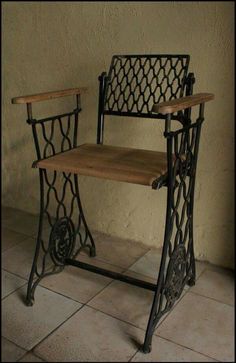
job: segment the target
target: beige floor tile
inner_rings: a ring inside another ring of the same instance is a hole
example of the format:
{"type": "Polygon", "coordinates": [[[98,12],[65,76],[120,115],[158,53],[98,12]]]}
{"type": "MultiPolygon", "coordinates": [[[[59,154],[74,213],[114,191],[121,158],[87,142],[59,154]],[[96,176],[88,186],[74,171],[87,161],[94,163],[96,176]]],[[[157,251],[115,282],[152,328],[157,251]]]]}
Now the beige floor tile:
{"type": "Polygon", "coordinates": [[[158,275],[160,266],[161,256],[162,250],[160,249],[156,249],[158,250],[151,250],[149,251],[132,265],[129,269],[130,270],[152,278],[157,280],[158,275]]]}
{"type": "Polygon", "coordinates": [[[197,281],[195,286],[191,288],[191,292],[197,293],[204,296],[212,298],[227,304],[234,305],[234,278],[233,273],[226,272],[222,273],[217,272],[209,270],[205,270],[202,274],[197,281]]]}
{"type": "Polygon", "coordinates": [[[189,292],[188,291],[180,302],[160,326],[156,333],[157,335],[182,345],[220,361],[233,361],[234,353],[234,311],[233,307],[199,295],[189,292]]]}
{"type": "Polygon", "coordinates": [[[17,209],[5,206],[1,206],[2,219],[2,223],[4,223],[10,219],[12,219],[17,212],[21,213],[20,212],[22,211],[17,210],[17,209]]]}
{"type": "Polygon", "coordinates": [[[153,299],[153,292],[142,288],[131,285],[118,281],[114,281],[105,289],[87,304],[99,310],[109,314],[115,317],[141,328],[146,329],[147,324],[153,299]]]}
{"type": "Polygon", "coordinates": [[[131,240],[127,240],[116,237],[112,237],[108,235],[98,232],[93,232],[93,237],[95,242],[96,248],[96,259],[105,261],[109,263],[126,269],[130,267],[136,261],[146,253],[149,249],[148,247],[137,242],[131,240]]]}
{"type": "MultiPolygon", "coordinates": [[[[18,244],[14,247],[8,250],[2,254],[2,267],[8,271],[16,274],[24,278],[28,279],[31,269],[35,251],[36,243],[36,239],[29,238],[24,241],[18,244]]],[[[51,260],[49,255],[46,260],[46,265],[48,268],[51,264],[51,260]]],[[[40,272],[42,264],[39,262],[38,267],[40,272]]]]}
{"type": "Polygon", "coordinates": [[[157,336],[153,336],[152,349],[151,353],[145,354],[139,351],[135,355],[131,360],[131,362],[215,362],[217,361],[209,357],[203,355],[194,351],[171,342],[157,336]]]}
{"type": "Polygon", "coordinates": [[[16,345],[3,337],[2,336],[1,347],[1,361],[4,362],[15,362],[19,360],[26,352],[24,349],[16,345]]]}
{"type": "MultiPolygon", "coordinates": [[[[139,259],[131,266],[130,266],[129,270],[157,279],[159,271],[161,259],[162,249],[152,249],[139,259]]],[[[196,261],[196,280],[200,275],[206,268],[206,264],[199,261],[196,261]]]]}
{"type": "Polygon", "coordinates": [[[73,266],[67,266],[61,273],[54,275],[49,276],[43,279],[40,285],[62,294],[82,303],[86,303],[100,291],[108,284],[112,281],[111,279],[94,273],[77,268],[73,266]]]}
{"type": "MultiPolygon", "coordinates": [[[[156,284],[157,282],[157,280],[151,277],[145,276],[129,270],[128,270],[124,273],[127,275],[135,278],[141,280],[152,283],[152,284],[156,284]]],[[[167,316],[167,315],[171,313],[172,309],[178,304],[186,292],[186,290],[184,289],[180,297],[174,304],[174,305],[171,310],[167,312],[167,313],[163,315],[157,324],[156,328],[154,329],[158,329],[158,327],[167,316]]],[[[165,305],[166,300],[163,300],[163,305],[164,307],[164,303],[165,305]]],[[[150,309],[151,311],[151,307],[150,305],[150,309]]],[[[155,296],[153,295],[152,295],[153,297],[155,296]]],[[[145,328],[146,330],[146,327],[145,328]]]]}
{"type": "Polygon", "coordinates": [[[2,247],[2,252],[4,252],[9,249],[21,242],[28,238],[28,236],[24,234],[20,233],[18,233],[3,226],[1,235],[2,247]]]}
{"type": "Polygon", "coordinates": [[[109,362],[114,361],[119,362],[123,361],[126,362],[132,357],[137,349],[137,343],[142,344],[143,335],[142,331],[127,324],[88,307],[83,308],[40,344],[35,348],[34,352],[48,362],[79,362],[96,361],[109,362]]]}
{"type": "Polygon", "coordinates": [[[25,353],[27,354],[23,356],[19,361],[20,362],[44,362],[44,360],[42,360],[42,359],[38,357],[34,354],[31,352],[27,352],[29,353],[25,353]]]}
{"type": "MultiPolygon", "coordinates": [[[[154,292],[133,285],[118,281],[114,281],[87,304],[97,309],[138,327],[146,330],[154,296],[154,292]]],[[[134,278],[155,284],[156,282],[153,278],[139,274],[128,269],[124,274],[134,278]]],[[[171,310],[161,318],[158,323],[156,328],[157,328],[172,310],[171,310]]],[[[187,291],[183,291],[180,299],[175,302],[174,308],[179,302],[186,292],[187,291]]],[[[165,302],[163,300],[163,307],[165,302]]]]}
{"type": "Polygon", "coordinates": [[[26,293],[26,288],[24,287],[11,294],[2,301],[2,335],[6,338],[27,350],[29,350],[38,343],[82,306],[80,304],[39,286],[38,285],[35,296],[36,300],[34,305],[31,307],[26,306],[23,301],[26,293]]]}
{"type": "Polygon", "coordinates": [[[25,280],[4,270],[2,270],[2,298],[6,297],[8,295],[22,286],[27,283],[27,280],[25,280]]]}
{"type": "Polygon", "coordinates": [[[38,215],[34,215],[23,211],[11,208],[5,207],[2,210],[3,217],[2,220],[3,227],[6,227],[16,232],[24,234],[28,236],[33,236],[37,232],[38,224],[38,215]]]}
{"type": "Polygon", "coordinates": [[[209,264],[204,263],[206,262],[196,261],[196,280],[198,279],[203,272],[204,271],[205,271],[208,265],[209,264]]]}

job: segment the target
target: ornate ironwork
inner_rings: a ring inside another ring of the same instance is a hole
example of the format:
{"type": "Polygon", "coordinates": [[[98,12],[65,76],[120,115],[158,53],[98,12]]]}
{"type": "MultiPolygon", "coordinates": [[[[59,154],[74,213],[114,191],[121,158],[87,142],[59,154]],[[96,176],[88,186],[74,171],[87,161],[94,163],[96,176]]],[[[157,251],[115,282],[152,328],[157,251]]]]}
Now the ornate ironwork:
{"type": "Polygon", "coordinates": [[[64,265],[65,263],[65,259],[71,256],[72,252],[74,248],[75,240],[75,236],[74,225],[72,221],[67,217],[63,217],[56,222],[53,227],[51,233],[49,241],[50,255],[54,263],[64,265]]]}
{"type": "MultiPolygon", "coordinates": [[[[52,274],[60,272],[64,267],[66,258],[75,258],[82,249],[87,249],[91,256],[95,256],[95,245],[84,216],[80,198],[78,182],[78,176],[70,173],[60,173],[56,171],[52,171],[41,169],[39,170],[40,180],[40,190],[41,202],[39,226],[35,255],[28,285],[27,302],[30,306],[34,299],[34,292],[36,287],[43,277],[52,274]],[[42,236],[45,230],[50,231],[49,236],[42,236]]],[[[57,154],[71,149],[77,146],[78,114],[81,109],[77,98],[77,108],[72,112],[39,120],[31,118],[27,120],[32,125],[38,161],[42,158],[47,158],[57,154]],[[74,120],[71,119],[74,114],[74,120]]],[[[34,161],[33,166],[38,163],[34,161]]]]}
{"type": "Polygon", "coordinates": [[[193,204],[196,169],[199,141],[201,126],[203,119],[200,115],[194,124],[190,124],[174,132],[169,131],[165,133],[167,139],[168,167],[168,187],[167,210],[165,233],[161,264],[158,279],[157,287],[152,307],[143,348],[143,352],[149,352],[151,348],[152,335],[157,324],[161,317],[171,309],[181,294],[186,283],[194,284],[195,278],[195,265],[193,243],[193,204]]]}
{"type": "Polygon", "coordinates": [[[172,307],[177,299],[179,298],[183,290],[184,286],[184,281],[186,266],[186,260],[187,262],[185,246],[182,244],[178,244],[175,249],[171,255],[167,270],[165,282],[164,287],[164,293],[165,297],[168,302],[169,307],[172,307]]]}
{"type": "Polygon", "coordinates": [[[104,109],[105,113],[111,112],[120,114],[124,113],[128,113],[133,115],[137,114],[141,114],[145,117],[151,114],[153,104],[177,98],[183,95],[189,60],[189,55],[121,55],[113,56],[111,66],[108,74],[105,91],[105,104],[104,109]]]}

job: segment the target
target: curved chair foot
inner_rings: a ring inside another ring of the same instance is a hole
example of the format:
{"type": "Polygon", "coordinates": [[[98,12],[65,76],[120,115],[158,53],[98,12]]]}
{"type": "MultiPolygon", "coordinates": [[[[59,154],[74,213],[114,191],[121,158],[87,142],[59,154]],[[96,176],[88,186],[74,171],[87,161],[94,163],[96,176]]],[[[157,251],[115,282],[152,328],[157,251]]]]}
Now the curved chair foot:
{"type": "Polygon", "coordinates": [[[193,277],[189,279],[187,283],[189,285],[187,286],[191,286],[190,287],[195,285],[195,281],[196,282],[194,277],[193,277]]]}
{"type": "Polygon", "coordinates": [[[90,252],[88,253],[90,253],[90,257],[95,257],[96,255],[96,250],[95,246],[91,246],[90,248],[90,252]]]}
{"type": "Polygon", "coordinates": [[[152,349],[152,348],[151,344],[146,346],[144,343],[142,347],[142,352],[146,354],[150,353],[152,349]]]}
{"type": "Polygon", "coordinates": [[[34,298],[30,297],[32,298],[28,298],[28,296],[25,300],[25,304],[28,306],[33,306],[35,301],[34,298]]]}

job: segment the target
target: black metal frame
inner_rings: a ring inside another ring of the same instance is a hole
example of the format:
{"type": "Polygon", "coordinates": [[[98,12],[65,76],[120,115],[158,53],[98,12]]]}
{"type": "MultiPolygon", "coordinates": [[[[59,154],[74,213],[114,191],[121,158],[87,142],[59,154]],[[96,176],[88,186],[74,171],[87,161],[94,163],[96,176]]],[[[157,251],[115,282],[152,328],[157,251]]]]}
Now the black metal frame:
{"type": "MultiPolygon", "coordinates": [[[[58,173],[54,171],[50,180],[50,171],[39,169],[40,185],[40,215],[37,241],[34,259],[28,285],[27,298],[27,304],[32,306],[36,286],[42,278],[50,274],[59,272],[67,265],[72,265],[150,290],[154,292],[154,296],[142,351],[148,353],[151,349],[152,336],[156,326],[161,317],[172,308],[177,299],[181,296],[185,284],[193,285],[195,281],[195,264],[193,242],[193,216],[194,190],[199,142],[204,110],[204,103],[199,106],[199,115],[194,123],[191,119],[191,109],[172,114],[165,115],[152,113],[149,103],[155,103],[192,94],[195,80],[193,72],[188,74],[189,56],[183,55],[134,55],[119,56],[115,55],[112,59],[110,70],[108,76],[104,71],[99,77],[99,95],[97,137],[97,143],[102,145],[104,137],[104,119],[106,115],[154,118],[165,120],[165,127],[164,136],[167,142],[167,151],[168,173],[163,179],[153,183],[152,188],[157,189],[163,186],[167,186],[167,204],[164,241],[161,262],[156,285],[75,260],[81,249],[88,248],[91,256],[95,256],[96,252],[95,245],[84,216],[80,199],[77,175],[73,175],[73,183],[71,173],[63,173],[62,195],[59,199],[56,185],[58,173]],[[57,204],[55,220],[51,217],[49,205],[50,196],[53,192],[57,204]],[[45,220],[45,215],[51,230],[49,239],[46,243],[42,237],[43,224],[45,220]],[[171,120],[178,120],[181,126],[177,131],[171,131],[171,120]],[[69,185],[70,201],[70,213],[65,205],[66,201],[65,195],[69,185]],[[72,218],[75,199],[77,203],[76,223],[72,218]],[[135,85],[130,97],[124,96],[127,89],[131,90],[132,81],[135,85]],[[134,92],[138,88],[142,95],[137,98],[134,92]],[[137,74],[141,68],[143,75],[140,80],[137,74]],[[167,87],[163,90],[163,81],[167,82],[167,87]],[[149,72],[154,73],[150,83],[149,72]],[[152,89],[152,82],[156,82],[155,90],[152,89]],[[37,269],[40,262],[42,266],[41,272],[37,269]],[[146,84],[142,91],[143,79],[146,84]],[[133,100],[133,104],[129,102],[131,95],[133,100]],[[39,262],[40,253],[44,255],[39,262]],[[47,259],[52,265],[47,266],[47,259]],[[47,193],[43,191],[48,186],[47,193]],[[83,226],[84,236],[81,235],[83,226]],[[155,94],[158,88],[159,94],[155,94]],[[113,97],[113,103],[109,102],[113,97]]],[[[28,116],[28,122],[32,127],[37,156],[37,161],[68,150],[77,147],[78,115],[81,109],[79,96],[76,96],[76,108],[72,112],[39,120],[33,119],[31,104],[27,104],[28,116]],[[54,132],[56,123],[61,137],[61,146],[59,151],[55,149],[54,132]],[[63,129],[62,118],[67,118],[67,130],[63,129]],[[41,128],[41,134],[44,145],[40,147],[39,132],[38,128],[41,128]],[[72,115],[74,117],[72,133],[70,135],[72,115]],[[49,131],[44,127],[47,122],[49,131]]]]}

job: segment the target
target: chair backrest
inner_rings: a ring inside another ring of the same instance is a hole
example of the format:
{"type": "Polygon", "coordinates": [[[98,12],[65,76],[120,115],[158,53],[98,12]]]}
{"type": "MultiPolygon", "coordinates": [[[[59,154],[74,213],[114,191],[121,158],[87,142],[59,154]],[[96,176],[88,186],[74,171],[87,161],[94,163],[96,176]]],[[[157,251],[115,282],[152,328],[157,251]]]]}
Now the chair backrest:
{"type": "Polygon", "coordinates": [[[103,92],[103,113],[108,114],[130,116],[136,116],[151,117],[152,104],[177,98],[183,96],[190,58],[189,55],[113,55],[110,69],[107,77],[105,77],[105,82],[103,92]]]}

